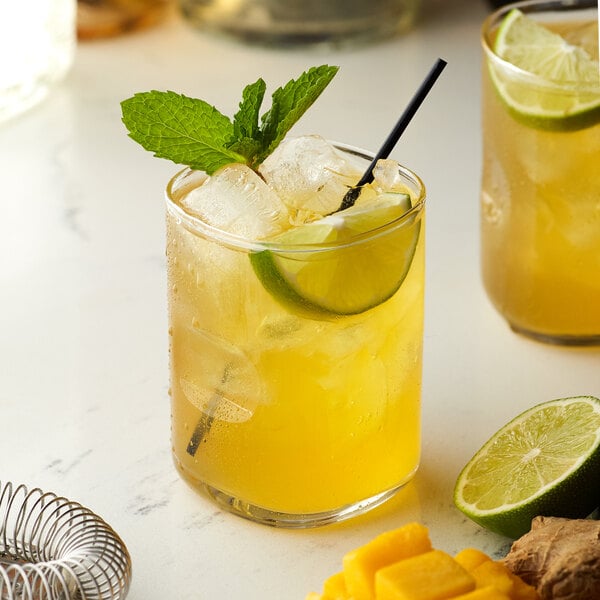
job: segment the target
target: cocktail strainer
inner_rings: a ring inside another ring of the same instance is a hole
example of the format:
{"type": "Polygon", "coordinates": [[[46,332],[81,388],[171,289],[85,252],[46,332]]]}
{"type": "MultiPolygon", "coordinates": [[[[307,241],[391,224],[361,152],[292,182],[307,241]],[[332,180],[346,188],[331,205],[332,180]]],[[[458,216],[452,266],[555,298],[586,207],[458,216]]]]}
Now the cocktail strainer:
{"type": "Polygon", "coordinates": [[[131,559],[125,544],[108,524],[90,510],[75,502],[37,488],[30,490],[24,485],[15,485],[10,482],[0,483],[0,600],[120,600],[126,597],[131,577],[131,559]]]}

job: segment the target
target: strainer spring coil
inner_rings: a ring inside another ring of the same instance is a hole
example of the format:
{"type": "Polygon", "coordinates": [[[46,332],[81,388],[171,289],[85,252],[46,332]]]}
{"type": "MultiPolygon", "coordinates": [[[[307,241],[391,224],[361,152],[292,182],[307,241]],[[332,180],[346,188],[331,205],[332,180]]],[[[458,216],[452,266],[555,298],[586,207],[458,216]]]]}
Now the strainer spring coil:
{"type": "Polygon", "coordinates": [[[126,597],[131,577],[131,558],[124,543],[110,526],[90,510],[73,501],[36,488],[29,491],[25,485],[14,486],[11,482],[0,483],[0,600],[120,600],[126,597]]]}

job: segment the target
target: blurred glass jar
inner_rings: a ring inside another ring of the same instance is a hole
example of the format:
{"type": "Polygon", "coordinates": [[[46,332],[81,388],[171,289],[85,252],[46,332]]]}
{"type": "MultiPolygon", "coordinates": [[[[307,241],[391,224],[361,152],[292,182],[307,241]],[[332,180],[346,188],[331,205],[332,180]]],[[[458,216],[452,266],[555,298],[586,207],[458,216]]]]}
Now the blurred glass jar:
{"type": "Polygon", "coordinates": [[[296,45],[316,43],[342,44],[379,39],[405,31],[411,27],[414,22],[420,0],[179,0],[183,14],[191,23],[199,28],[225,33],[247,42],[275,45],[296,45]]]}
{"type": "Polygon", "coordinates": [[[77,0],[77,37],[84,40],[116,36],[128,31],[140,29],[153,25],[162,19],[171,4],[171,0],[77,0]]]}
{"type": "Polygon", "coordinates": [[[41,101],[47,94],[50,88],[64,77],[72,63],[76,44],[75,31],[75,0],[19,0],[3,3],[0,18],[0,54],[3,58],[0,70],[0,122],[26,110],[41,101]]]}

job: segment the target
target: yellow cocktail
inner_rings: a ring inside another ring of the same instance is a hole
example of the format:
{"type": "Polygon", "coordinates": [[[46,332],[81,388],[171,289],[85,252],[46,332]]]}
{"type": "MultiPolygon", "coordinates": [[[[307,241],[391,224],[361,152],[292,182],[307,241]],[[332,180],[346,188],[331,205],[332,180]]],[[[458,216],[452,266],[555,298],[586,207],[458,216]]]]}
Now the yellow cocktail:
{"type": "MultiPolygon", "coordinates": [[[[391,194],[378,190],[384,201],[369,199],[353,218],[328,217],[332,232],[345,231],[342,237],[307,242],[301,225],[288,224],[285,233],[257,241],[233,236],[206,225],[185,208],[185,197],[205,183],[205,175],[187,170],[169,184],[167,206],[167,240],[171,349],[172,442],[176,465],[188,483],[205,490],[229,509],[251,519],[281,526],[302,527],[339,520],[384,501],[411,478],[418,466],[420,449],[420,399],[423,322],[424,238],[424,189],[419,178],[397,166],[398,180],[391,194]],[[408,204],[399,211],[394,194],[405,195],[408,204]],[[348,223],[362,224],[362,231],[349,235],[348,223]],[[379,216],[374,230],[365,224],[376,212],[379,216]]],[[[310,235],[321,236],[323,227],[318,225],[310,235]]],[[[369,157],[360,157],[366,167],[369,157]]],[[[345,148],[344,153],[360,154],[345,148]]]]}
{"type": "MultiPolygon", "coordinates": [[[[515,330],[545,341],[578,344],[600,343],[600,83],[597,69],[598,55],[597,11],[592,2],[568,3],[570,10],[563,10],[567,2],[529,3],[520,6],[527,18],[541,22],[546,29],[561,35],[578,64],[585,63],[589,70],[580,69],[580,80],[556,81],[529,73],[498,57],[498,35],[508,11],[502,11],[491,17],[484,26],[483,43],[486,57],[483,68],[483,118],[484,156],[481,205],[483,280],[489,296],[498,310],[515,330]],[[587,56],[583,57],[574,48],[581,48],[587,56]]],[[[551,46],[556,40],[543,34],[539,42],[537,28],[532,34],[527,60],[535,61],[537,51],[543,59],[543,45],[551,46]]],[[[520,43],[519,36],[505,32],[504,50],[508,52],[520,43]]],[[[531,34],[526,25],[515,24],[523,28],[523,36],[531,34]]]]}

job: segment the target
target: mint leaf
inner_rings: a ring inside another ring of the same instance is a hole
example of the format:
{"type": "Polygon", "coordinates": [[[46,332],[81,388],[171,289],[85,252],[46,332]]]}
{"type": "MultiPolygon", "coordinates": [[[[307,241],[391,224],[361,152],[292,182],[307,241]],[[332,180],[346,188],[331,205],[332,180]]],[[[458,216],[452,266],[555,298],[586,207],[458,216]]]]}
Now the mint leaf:
{"type": "Polygon", "coordinates": [[[205,172],[211,174],[220,167],[235,162],[247,162],[243,156],[225,146],[232,137],[234,128],[229,118],[221,114],[216,108],[201,100],[170,92],[151,91],[137,94],[121,103],[123,121],[129,132],[129,136],[155,155],[205,172]]]}
{"type": "Polygon", "coordinates": [[[296,80],[292,80],[283,87],[276,90],[273,95],[271,109],[262,116],[262,141],[263,149],[260,155],[255,157],[254,164],[260,164],[277,146],[291,128],[314,102],[330,82],[340,68],[333,66],[323,65],[319,67],[314,67],[305,72],[296,80]]]}
{"type": "Polygon", "coordinates": [[[243,91],[242,100],[239,105],[239,111],[234,115],[233,127],[235,140],[240,140],[244,138],[248,138],[259,141],[260,137],[260,132],[258,123],[260,107],[262,103],[266,89],[266,84],[261,77],[256,82],[245,87],[243,91]]]}
{"type": "Polygon", "coordinates": [[[220,167],[233,163],[244,163],[257,170],[261,162],[275,149],[295,123],[315,101],[338,71],[338,67],[323,65],[310,69],[274,92],[270,109],[259,118],[260,109],[266,90],[266,84],[262,78],[244,88],[239,108],[232,121],[206,102],[169,91],[165,92],[154,91],[139,93],[121,103],[123,121],[131,137],[156,156],[212,174],[220,167]]]}

